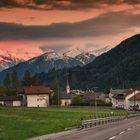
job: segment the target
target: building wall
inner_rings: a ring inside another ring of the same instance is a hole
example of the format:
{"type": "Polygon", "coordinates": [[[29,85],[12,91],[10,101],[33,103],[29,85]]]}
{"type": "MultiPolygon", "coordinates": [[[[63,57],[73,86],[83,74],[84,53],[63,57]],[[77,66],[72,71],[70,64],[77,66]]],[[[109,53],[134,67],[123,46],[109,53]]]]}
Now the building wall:
{"type": "MultiPolygon", "coordinates": [[[[130,110],[133,109],[134,103],[134,101],[129,101],[129,108],[130,110]]],[[[140,109],[140,101],[135,101],[135,105],[137,106],[138,104],[138,109],[140,109]]]]}
{"type": "Polygon", "coordinates": [[[111,99],[109,98],[105,98],[105,102],[107,103],[111,102],[111,99]]]}
{"type": "Polygon", "coordinates": [[[0,101],[0,103],[3,107],[4,104],[4,101],[0,101]]]}
{"type": "Polygon", "coordinates": [[[13,106],[21,106],[21,101],[13,101],[13,106]]]}
{"type": "Polygon", "coordinates": [[[4,106],[13,106],[13,101],[4,101],[4,106]]]}
{"type": "Polygon", "coordinates": [[[67,106],[71,105],[71,99],[61,99],[61,106],[67,106]]]}
{"type": "Polygon", "coordinates": [[[124,108],[125,107],[124,100],[117,100],[113,98],[112,103],[112,105],[115,109],[116,107],[120,108],[124,108]]]}
{"type": "Polygon", "coordinates": [[[27,95],[27,107],[47,107],[49,104],[49,95],[47,94],[41,94],[39,95],[27,95]]]}
{"type": "MultiPolygon", "coordinates": [[[[128,109],[126,110],[130,109],[130,106],[132,105],[129,105],[133,103],[130,103],[129,98],[133,97],[135,93],[136,94],[140,92],[140,91],[136,90],[134,94],[134,92],[126,96],[125,101],[125,109],[128,109]]],[[[134,106],[134,101],[133,104],[134,106]]],[[[132,101],[131,100],[131,102],[132,102],[132,101]]]]}

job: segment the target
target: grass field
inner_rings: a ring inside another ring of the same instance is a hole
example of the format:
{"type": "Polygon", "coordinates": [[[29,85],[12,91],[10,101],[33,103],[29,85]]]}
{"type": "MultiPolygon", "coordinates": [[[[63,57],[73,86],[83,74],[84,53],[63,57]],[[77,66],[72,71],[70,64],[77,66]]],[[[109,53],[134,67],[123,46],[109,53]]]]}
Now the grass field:
{"type": "MultiPolygon", "coordinates": [[[[62,131],[67,127],[78,126],[80,125],[80,118],[86,116],[91,116],[95,113],[95,109],[88,109],[76,108],[78,109],[70,108],[5,108],[1,107],[0,110],[0,140],[24,140],[28,138],[45,134],[62,131]]],[[[119,114],[124,113],[124,111],[114,110],[98,110],[98,113],[106,114],[110,114],[110,112],[114,112],[114,114],[119,114]]]]}

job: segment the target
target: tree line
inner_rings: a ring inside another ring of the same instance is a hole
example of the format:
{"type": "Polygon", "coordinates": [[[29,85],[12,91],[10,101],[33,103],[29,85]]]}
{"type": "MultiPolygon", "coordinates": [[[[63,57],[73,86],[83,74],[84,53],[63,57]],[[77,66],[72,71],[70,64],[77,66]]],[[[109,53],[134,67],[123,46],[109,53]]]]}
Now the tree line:
{"type": "Polygon", "coordinates": [[[15,95],[16,93],[16,89],[21,86],[27,86],[34,85],[35,83],[32,77],[31,76],[30,72],[28,71],[29,70],[25,71],[24,75],[22,79],[23,80],[19,79],[19,77],[16,71],[13,71],[11,74],[7,73],[7,74],[2,82],[0,86],[0,94],[3,95],[3,94],[6,95],[4,94],[9,95],[15,95]]]}

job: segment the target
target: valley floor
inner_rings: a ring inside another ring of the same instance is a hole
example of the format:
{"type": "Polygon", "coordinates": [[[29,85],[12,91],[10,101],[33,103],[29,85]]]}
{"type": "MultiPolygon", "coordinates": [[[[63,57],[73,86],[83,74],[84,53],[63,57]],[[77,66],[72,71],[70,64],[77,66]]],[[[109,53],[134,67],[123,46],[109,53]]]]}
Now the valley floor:
{"type": "MultiPolygon", "coordinates": [[[[0,140],[20,140],[25,140],[25,139],[33,137],[51,133],[63,131],[66,127],[80,126],[80,121],[81,117],[87,116],[91,116],[95,115],[95,111],[93,108],[89,109],[83,108],[56,108],[14,108],[0,107],[0,140]]],[[[96,113],[104,115],[109,114],[110,114],[113,110],[114,114],[120,113],[119,114],[123,113],[127,113],[126,112],[118,110],[105,109],[101,109],[96,113]]]]}

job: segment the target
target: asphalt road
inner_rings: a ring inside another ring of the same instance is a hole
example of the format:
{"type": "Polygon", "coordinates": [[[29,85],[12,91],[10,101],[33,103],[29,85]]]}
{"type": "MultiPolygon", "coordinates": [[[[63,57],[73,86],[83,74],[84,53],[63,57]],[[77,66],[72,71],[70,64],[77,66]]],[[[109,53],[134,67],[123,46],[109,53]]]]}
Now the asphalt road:
{"type": "MultiPolygon", "coordinates": [[[[91,128],[87,130],[83,130],[77,131],[71,134],[63,135],[56,136],[55,138],[51,138],[51,140],[140,140],[140,117],[135,117],[137,118],[133,118],[111,124],[106,125],[95,128],[91,128]]],[[[47,138],[46,140],[48,140],[47,138]]]]}

